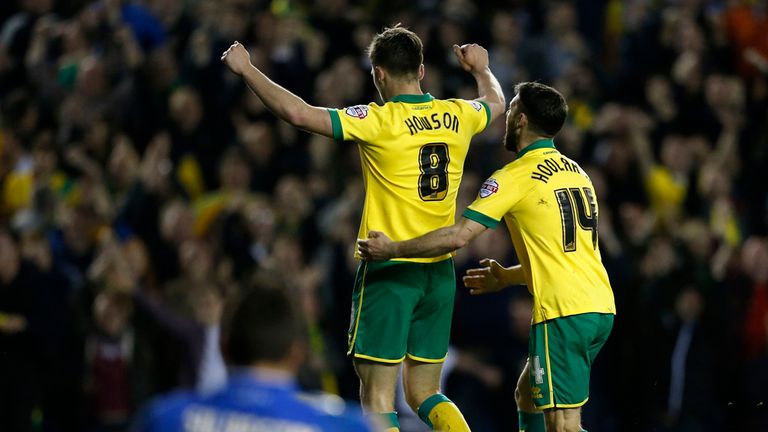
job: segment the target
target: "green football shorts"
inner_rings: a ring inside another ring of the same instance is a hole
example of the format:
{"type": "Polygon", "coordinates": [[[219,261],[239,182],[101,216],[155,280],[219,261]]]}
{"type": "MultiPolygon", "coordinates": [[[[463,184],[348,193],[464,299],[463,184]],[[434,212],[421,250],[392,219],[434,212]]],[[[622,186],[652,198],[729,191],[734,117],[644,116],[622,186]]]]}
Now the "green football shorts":
{"type": "Polygon", "coordinates": [[[387,363],[399,363],[408,355],[411,359],[431,363],[443,362],[447,354],[456,286],[453,259],[448,259],[435,263],[421,263],[398,261],[372,262],[361,262],[357,270],[352,298],[352,313],[348,339],[348,355],[358,358],[387,363]]]}
{"type": "Polygon", "coordinates": [[[559,408],[576,408],[585,404],[589,396],[589,381],[592,363],[610,335],[615,315],[599,313],[586,313],[553,319],[533,325],[531,329],[529,343],[529,358],[530,384],[534,403],[538,409],[559,408]]]}

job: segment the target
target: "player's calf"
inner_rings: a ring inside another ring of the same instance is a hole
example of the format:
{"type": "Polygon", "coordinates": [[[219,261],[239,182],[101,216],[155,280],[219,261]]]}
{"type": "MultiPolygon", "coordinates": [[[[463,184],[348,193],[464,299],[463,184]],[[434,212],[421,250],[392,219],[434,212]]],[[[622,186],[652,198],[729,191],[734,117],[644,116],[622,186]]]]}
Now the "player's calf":
{"type": "Polygon", "coordinates": [[[421,362],[408,358],[405,362],[403,377],[406,400],[409,405],[430,428],[437,431],[470,432],[469,426],[457,406],[449,399],[441,393],[439,387],[442,363],[431,363],[421,362]]]}
{"type": "Polygon", "coordinates": [[[361,359],[355,359],[354,366],[360,381],[360,397],[364,411],[369,415],[376,417],[377,423],[384,427],[384,431],[389,432],[399,431],[399,424],[396,412],[394,410],[394,401],[395,389],[399,364],[378,363],[361,359]]]}
{"type": "Polygon", "coordinates": [[[515,392],[515,398],[518,410],[519,432],[545,432],[545,422],[543,413],[536,408],[532,398],[532,394],[530,386],[529,372],[530,370],[527,362],[518,380],[515,392]]]}
{"type": "Polygon", "coordinates": [[[571,409],[552,409],[545,411],[546,429],[547,432],[582,432],[583,430],[580,423],[581,418],[580,413],[580,408],[573,408],[571,409]]]}

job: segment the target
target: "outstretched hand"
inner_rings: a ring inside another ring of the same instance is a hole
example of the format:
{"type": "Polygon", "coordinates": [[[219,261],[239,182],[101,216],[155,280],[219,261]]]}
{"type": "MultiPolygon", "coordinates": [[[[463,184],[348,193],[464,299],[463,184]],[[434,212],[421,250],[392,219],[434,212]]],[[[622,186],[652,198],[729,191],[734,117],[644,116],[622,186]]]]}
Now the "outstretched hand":
{"type": "Polygon", "coordinates": [[[453,50],[462,68],[469,73],[477,73],[489,68],[489,58],[487,50],[478,44],[466,44],[461,46],[453,45],[453,50]]]}
{"type": "Polygon", "coordinates": [[[234,74],[241,75],[246,71],[248,67],[251,67],[250,55],[244,46],[236,41],[221,55],[221,61],[225,63],[234,74]]]}
{"type": "Polygon", "coordinates": [[[506,269],[495,260],[486,258],[479,262],[482,267],[476,268],[468,269],[463,279],[465,286],[470,289],[470,294],[475,295],[491,293],[499,291],[505,287],[504,281],[504,273],[506,269]]]}
{"type": "Polygon", "coordinates": [[[394,257],[393,244],[392,240],[387,235],[382,232],[376,231],[368,231],[368,239],[358,239],[357,243],[359,254],[367,261],[378,261],[387,260],[394,257]]]}

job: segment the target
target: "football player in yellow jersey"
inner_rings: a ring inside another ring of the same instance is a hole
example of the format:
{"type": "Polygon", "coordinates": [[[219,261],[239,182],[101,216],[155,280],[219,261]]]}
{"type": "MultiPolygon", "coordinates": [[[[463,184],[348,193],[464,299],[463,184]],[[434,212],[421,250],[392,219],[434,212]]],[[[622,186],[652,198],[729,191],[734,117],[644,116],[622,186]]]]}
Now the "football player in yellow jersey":
{"type": "Polygon", "coordinates": [[[567,116],[567,105],[562,95],[553,88],[537,83],[520,83],[515,88],[516,95],[509,106],[504,147],[517,153],[516,160],[495,172],[482,186],[476,200],[464,211],[462,220],[453,225],[407,241],[393,242],[382,232],[370,231],[368,240],[358,240],[360,253],[366,260],[384,260],[399,257],[418,257],[441,256],[462,247],[488,228],[493,228],[504,218],[521,265],[505,268],[489,258],[481,261],[482,268],[469,270],[463,281],[473,294],[497,291],[509,285],[525,284],[533,297],[533,319],[529,345],[529,358],[517,384],[516,395],[521,431],[538,432],[549,431],[581,431],[580,407],[588,400],[590,366],[608,338],[615,313],[614,297],[599,253],[597,232],[598,210],[596,193],[590,179],[578,164],[557,151],[552,140],[561,128],[567,116]]]}
{"type": "MultiPolygon", "coordinates": [[[[372,66],[372,78],[385,103],[354,106],[337,110],[312,106],[273,82],[250,63],[248,52],[237,41],[221,57],[232,71],[239,75],[272,112],[295,127],[337,139],[357,142],[361,156],[366,193],[359,238],[370,230],[386,230],[396,239],[405,240],[454,223],[455,201],[470,140],[506,109],[504,97],[498,82],[489,69],[487,51],[478,45],[453,46],[459,64],[476,79],[480,98],[470,101],[457,99],[439,100],[421,91],[420,82],[424,75],[422,44],[417,34],[396,25],[375,36],[368,50],[372,66]]],[[[394,407],[394,397],[398,372],[402,363],[406,400],[423,421],[436,430],[466,431],[470,429],[458,408],[440,392],[439,383],[443,362],[447,353],[455,289],[455,276],[450,251],[427,258],[404,259],[383,263],[360,262],[353,293],[353,313],[349,334],[349,352],[361,382],[361,400],[365,410],[380,417],[392,432],[400,429],[394,407]]]]}

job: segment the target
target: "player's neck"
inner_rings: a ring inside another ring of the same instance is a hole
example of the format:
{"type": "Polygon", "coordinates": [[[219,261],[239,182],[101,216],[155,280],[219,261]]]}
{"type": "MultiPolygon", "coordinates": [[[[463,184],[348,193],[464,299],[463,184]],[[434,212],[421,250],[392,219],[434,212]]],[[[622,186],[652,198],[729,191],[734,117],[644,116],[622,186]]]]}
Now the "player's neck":
{"type": "Polygon", "coordinates": [[[386,89],[386,95],[385,93],[386,102],[399,95],[422,95],[423,92],[418,81],[416,82],[397,82],[393,83],[390,87],[386,89]]]}
{"type": "Polygon", "coordinates": [[[287,362],[269,362],[263,361],[252,365],[248,369],[251,374],[265,380],[276,381],[291,381],[295,379],[296,370],[287,362]]]}
{"type": "Polygon", "coordinates": [[[537,141],[546,140],[552,140],[552,137],[544,136],[536,134],[525,134],[519,141],[521,144],[517,150],[518,153],[537,141]]]}

